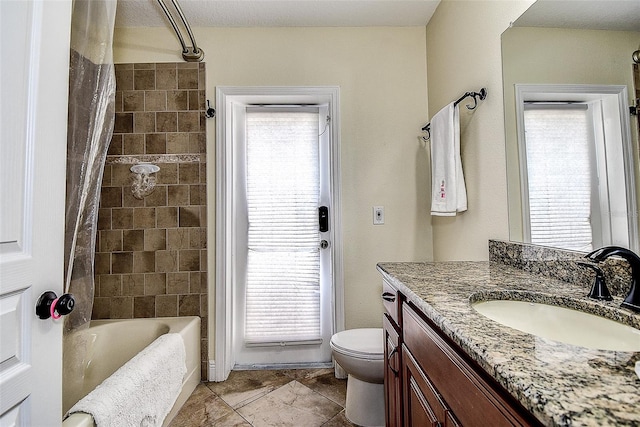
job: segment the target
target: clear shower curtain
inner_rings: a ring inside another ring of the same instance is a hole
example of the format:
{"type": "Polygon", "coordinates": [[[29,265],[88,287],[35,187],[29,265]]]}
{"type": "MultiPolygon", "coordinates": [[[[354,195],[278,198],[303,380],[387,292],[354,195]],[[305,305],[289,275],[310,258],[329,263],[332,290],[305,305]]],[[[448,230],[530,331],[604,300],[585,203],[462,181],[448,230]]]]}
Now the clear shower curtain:
{"type": "Polygon", "coordinates": [[[101,185],[107,152],[112,135],[115,118],[114,110],[115,100],[115,77],[112,50],[112,42],[117,1],[112,0],[74,0],[72,17],[69,88],[65,244],[65,292],[73,294],[76,300],[75,310],[65,319],[65,331],[77,329],[88,323],[91,318],[94,294],[94,265],[97,222],[101,185]]]}

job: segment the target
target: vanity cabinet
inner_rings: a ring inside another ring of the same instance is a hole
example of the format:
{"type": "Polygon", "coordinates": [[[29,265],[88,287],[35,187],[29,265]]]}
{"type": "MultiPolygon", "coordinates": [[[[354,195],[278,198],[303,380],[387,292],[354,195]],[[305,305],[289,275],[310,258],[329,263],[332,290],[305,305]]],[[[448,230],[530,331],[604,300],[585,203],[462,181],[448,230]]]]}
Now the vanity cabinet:
{"type": "Polygon", "coordinates": [[[386,305],[383,322],[385,341],[385,399],[387,419],[387,427],[403,426],[407,427],[504,426],[542,426],[537,420],[472,360],[416,307],[405,299],[401,292],[395,291],[395,299],[397,311],[394,318],[386,305]]]}

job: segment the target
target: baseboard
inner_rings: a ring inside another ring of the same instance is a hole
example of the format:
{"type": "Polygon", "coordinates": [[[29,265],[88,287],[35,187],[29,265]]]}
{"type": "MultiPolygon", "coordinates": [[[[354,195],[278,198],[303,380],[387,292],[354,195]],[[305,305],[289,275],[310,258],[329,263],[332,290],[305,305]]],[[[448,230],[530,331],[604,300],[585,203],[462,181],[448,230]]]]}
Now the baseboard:
{"type": "Polygon", "coordinates": [[[333,367],[333,362],[317,362],[315,363],[295,363],[273,364],[256,364],[244,365],[236,364],[233,368],[233,370],[267,370],[290,369],[312,369],[329,368],[333,367]]]}
{"type": "Polygon", "coordinates": [[[216,378],[216,370],[215,361],[213,360],[209,360],[208,367],[208,381],[212,381],[213,382],[218,381],[216,378]]]}

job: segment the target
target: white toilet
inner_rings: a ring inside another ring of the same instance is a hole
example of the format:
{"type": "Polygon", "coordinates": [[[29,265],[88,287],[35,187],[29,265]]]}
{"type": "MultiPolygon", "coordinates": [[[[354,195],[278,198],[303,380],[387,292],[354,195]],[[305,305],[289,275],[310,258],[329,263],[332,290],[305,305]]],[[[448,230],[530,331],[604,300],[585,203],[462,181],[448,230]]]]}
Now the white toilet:
{"type": "Polygon", "coordinates": [[[364,328],[347,330],[334,334],[331,339],[330,344],[335,361],[348,375],[345,415],[349,421],[360,426],[373,427],[385,426],[384,401],[384,336],[382,328],[364,328]]]}

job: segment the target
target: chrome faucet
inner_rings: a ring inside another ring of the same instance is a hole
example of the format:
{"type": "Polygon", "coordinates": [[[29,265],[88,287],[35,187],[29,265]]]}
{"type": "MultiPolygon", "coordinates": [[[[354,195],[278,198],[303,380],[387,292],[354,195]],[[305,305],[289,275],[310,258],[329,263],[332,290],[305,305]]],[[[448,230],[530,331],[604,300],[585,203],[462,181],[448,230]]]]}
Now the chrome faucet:
{"type": "Polygon", "coordinates": [[[630,289],[621,306],[636,312],[640,312],[640,289],[637,284],[640,280],[640,257],[630,250],[622,247],[614,246],[608,246],[596,250],[586,255],[589,260],[600,263],[611,256],[619,256],[625,259],[631,266],[631,273],[632,279],[630,289]]]}

